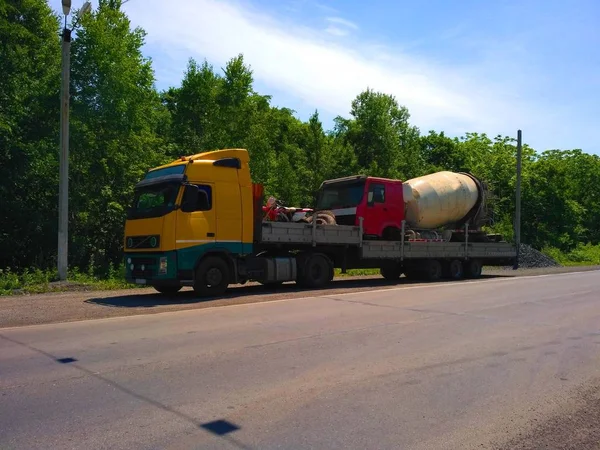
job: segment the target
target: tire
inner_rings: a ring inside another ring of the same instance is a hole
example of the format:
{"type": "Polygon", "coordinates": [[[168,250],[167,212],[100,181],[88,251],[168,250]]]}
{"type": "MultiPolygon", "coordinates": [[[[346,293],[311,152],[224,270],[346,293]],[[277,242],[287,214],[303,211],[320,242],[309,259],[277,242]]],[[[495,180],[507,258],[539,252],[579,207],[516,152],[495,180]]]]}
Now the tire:
{"type": "Polygon", "coordinates": [[[171,295],[175,294],[181,290],[182,286],[167,285],[165,286],[153,286],[156,291],[162,294],[171,295]]]}
{"type": "Polygon", "coordinates": [[[398,264],[383,266],[380,268],[380,272],[383,278],[389,281],[397,281],[403,273],[400,265],[398,264]]]}
{"type": "Polygon", "coordinates": [[[473,259],[466,262],[465,273],[466,277],[473,279],[480,278],[482,273],[482,264],[481,260],[473,259]]]}
{"type": "Polygon", "coordinates": [[[209,256],[200,262],[196,272],[193,289],[196,294],[201,297],[214,296],[219,296],[224,294],[231,280],[231,275],[229,267],[226,261],[219,257],[209,256]]]}
{"type": "Polygon", "coordinates": [[[301,269],[298,274],[299,284],[311,288],[319,288],[324,286],[333,279],[333,266],[327,257],[322,254],[313,254],[308,256],[303,264],[301,269]]]}
{"type": "Polygon", "coordinates": [[[442,265],[440,261],[436,260],[429,260],[425,262],[423,268],[423,272],[425,280],[432,282],[437,281],[442,278],[442,265]]]}
{"type": "MultiPolygon", "coordinates": [[[[334,212],[329,211],[320,211],[316,213],[316,217],[317,225],[337,225],[334,212]]],[[[314,214],[304,219],[306,222],[311,223],[315,220],[315,214],[314,214]]]]}
{"type": "Polygon", "coordinates": [[[462,261],[458,260],[453,260],[448,263],[448,269],[447,278],[454,280],[458,280],[463,278],[464,274],[464,267],[462,261]]]}

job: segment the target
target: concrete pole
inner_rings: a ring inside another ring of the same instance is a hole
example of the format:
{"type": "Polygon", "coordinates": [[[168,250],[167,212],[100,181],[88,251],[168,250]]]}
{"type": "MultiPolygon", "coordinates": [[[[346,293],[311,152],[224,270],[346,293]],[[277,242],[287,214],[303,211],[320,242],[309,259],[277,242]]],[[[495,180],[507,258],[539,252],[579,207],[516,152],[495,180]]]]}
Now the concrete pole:
{"type": "Polygon", "coordinates": [[[521,239],[521,181],[522,159],[522,134],[521,130],[518,130],[517,139],[517,160],[516,164],[517,168],[516,181],[515,222],[514,228],[516,249],[517,251],[514,269],[518,269],[519,265],[519,259],[521,239]]]}
{"type": "Polygon", "coordinates": [[[67,279],[68,265],[68,184],[69,180],[68,176],[69,156],[69,94],[70,72],[70,54],[71,32],[65,25],[62,35],[62,73],[61,94],[60,137],[59,180],[59,212],[58,235],[58,257],[57,261],[59,278],[62,282],[67,279]]]}

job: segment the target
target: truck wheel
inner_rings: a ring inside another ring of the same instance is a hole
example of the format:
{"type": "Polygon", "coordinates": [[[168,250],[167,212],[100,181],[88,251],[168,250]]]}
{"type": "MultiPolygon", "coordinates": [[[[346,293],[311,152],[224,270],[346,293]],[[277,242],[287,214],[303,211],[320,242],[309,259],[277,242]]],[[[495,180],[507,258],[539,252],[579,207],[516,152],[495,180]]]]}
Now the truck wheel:
{"type": "Polygon", "coordinates": [[[333,279],[333,268],[329,260],[323,254],[313,254],[308,257],[303,265],[302,269],[298,274],[301,285],[312,288],[319,288],[324,286],[333,279]]]}
{"type": "Polygon", "coordinates": [[[423,269],[424,274],[426,281],[438,281],[442,276],[442,265],[440,261],[436,260],[429,260],[425,262],[423,269]]]}
{"type": "Polygon", "coordinates": [[[193,288],[196,295],[204,297],[207,296],[218,296],[224,294],[229,284],[231,277],[229,266],[221,257],[209,256],[201,262],[196,271],[195,279],[193,288]]]}
{"type": "Polygon", "coordinates": [[[166,286],[153,286],[156,291],[160,293],[169,295],[170,294],[174,294],[181,290],[181,286],[168,285],[166,286]]]}
{"type": "Polygon", "coordinates": [[[399,279],[402,274],[402,267],[398,264],[394,264],[392,265],[388,265],[380,267],[380,272],[383,278],[389,281],[395,281],[399,279]]]}
{"type": "Polygon", "coordinates": [[[469,260],[466,264],[466,276],[469,278],[474,278],[472,279],[478,278],[481,276],[482,272],[482,264],[480,260],[472,259],[473,260],[469,260]]]}
{"type": "Polygon", "coordinates": [[[448,263],[446,277],[452,280],[458,280],[463,278],[464,272],[464,268],[462,262],[459,260],[453,260],[448,263]]]}

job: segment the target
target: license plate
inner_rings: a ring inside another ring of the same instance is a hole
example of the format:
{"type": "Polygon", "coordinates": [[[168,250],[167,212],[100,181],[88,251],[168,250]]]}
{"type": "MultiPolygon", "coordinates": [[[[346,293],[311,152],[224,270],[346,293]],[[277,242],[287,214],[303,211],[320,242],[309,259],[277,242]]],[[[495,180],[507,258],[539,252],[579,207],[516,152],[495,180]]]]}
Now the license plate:
{"type": "Polygon", "coordinates": [[[142,284],[142,285],[146,284],[146,280],[144,279],[136,279],[135,282],[137,284],[142,284]]]}

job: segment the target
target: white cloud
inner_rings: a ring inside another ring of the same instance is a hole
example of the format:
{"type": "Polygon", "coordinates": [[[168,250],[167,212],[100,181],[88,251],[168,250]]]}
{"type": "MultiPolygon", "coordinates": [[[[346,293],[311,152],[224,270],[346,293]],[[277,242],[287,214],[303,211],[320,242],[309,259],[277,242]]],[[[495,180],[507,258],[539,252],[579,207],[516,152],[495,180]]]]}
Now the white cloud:
{"type": "MultiPolygon", "coordinates": [[[[384,46],[361,43],[349,37],[340,39],[348,28],[355,30],[357,26],[338,17],[330,17],[328,21],[332,27],[325,31],[308,28],[281,18],[272,17],[249,6],[222,0],[182,0],[174,4],[161,0],[129,1],[124,7],[134,24],[142,26],[148,33],[147,42],[171,59],[193,57],[199,60],[206,59],[218,67],[237,54],[243,53],[246,62],[252,66],[255,78],[262,83],[331,115],[347,115],[352,99],[367,87],[395,95],[399,103],[408,107],[412,117],[411,121],[423,130],[436,129],[459,134],[469,131],[496,133],[511,133],[540,112],[527,110],[524,104],[517,104],[513,97],[518,95],[506,82],[492,83],[487,79],[485,67],[446,67],[405,52],[390,50],[384,46]]],[[[172,80],[177,85],[179,79],[172,80]]]]}
{"type": "Polygon", "coordinates": [[[339,25],[349,28],[357,30],[359,27],[354,23],[348,20],[338,17],[329,17],[325,20],[332,24],[339,25]]]}
{"type": "Polygon", "coordinates": [[[328,26],[325,30],[325,32],[331,35],[341,37],[346,36],[350,33],[348,31],[338,27],[332,26],[328,26]]]}

